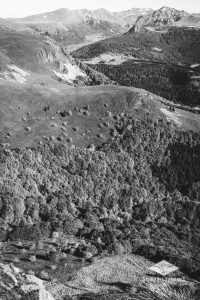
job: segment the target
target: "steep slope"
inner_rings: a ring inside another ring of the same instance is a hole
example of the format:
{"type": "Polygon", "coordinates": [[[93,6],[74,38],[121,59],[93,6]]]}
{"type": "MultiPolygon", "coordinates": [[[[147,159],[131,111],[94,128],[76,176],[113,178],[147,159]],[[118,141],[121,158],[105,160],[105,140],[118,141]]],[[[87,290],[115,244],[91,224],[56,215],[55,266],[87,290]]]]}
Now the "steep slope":
{"type": "Polygon", "coordinates": [[[44,37],[37,34],[32,34],[28,32],[19,32],[8,30],[0,30],[0,79],[23,83],[27,81],[30,83],[41,84],[47,84],[56,80],[63,83],[74,85],[90,85],[114,83],[104,75],[100,74],[96,71],[91,70],[82,64],[79,64],[71,57],[49,37],[44,37]]]}
{"type": "Polygon", "coordinates": [[[10,63],[20,68],[26,72],[33,74],[33,78],[37,74],[43,77],[53,75],[53,72],[59,70],[61,73],[64,69],[64,65],[68,60],[61,51],[52,41],[48,39],[44,39],[38,35],[35,35],[25,32],[4,31],[0,31],[0,49],[1,53],[9,59],[10,63]]]}
{"type": "Polygon", "coordinates": [[[171,27],[164,32],[160,32],[144,30],[136,32],[132,30],[121,36],[110,38],[79,49],[71,53],[74,57],[81,60],[93,68],[104,74],[121,85],[132,86],[146,89],[170,100],[189,105],[200,105],[200,75],[198,66],[200,61],[200,29],[187,27],[171,27]]]}

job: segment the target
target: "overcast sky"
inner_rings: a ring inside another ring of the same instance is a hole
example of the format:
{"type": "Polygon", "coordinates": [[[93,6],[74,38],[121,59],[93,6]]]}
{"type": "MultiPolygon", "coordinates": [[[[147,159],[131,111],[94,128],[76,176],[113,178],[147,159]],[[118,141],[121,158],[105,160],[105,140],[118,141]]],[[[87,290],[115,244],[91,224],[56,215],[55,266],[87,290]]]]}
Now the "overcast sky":
{"type": "Polygon", "coordinates": [[[131,0],[0,0],[0,17],[4,18],[11,17],[21,17],[45,12],[54,10],[60,8],[78,9],[83,8],[92,9],[105,8],[111,11],[117,11],[126,10],[134,7],[147,8],[152,8],[157,9],[163,6],[168,6],[189,11],[190,12],[200,12],[200,0],[137,0],[139,1],[131,0]]]}

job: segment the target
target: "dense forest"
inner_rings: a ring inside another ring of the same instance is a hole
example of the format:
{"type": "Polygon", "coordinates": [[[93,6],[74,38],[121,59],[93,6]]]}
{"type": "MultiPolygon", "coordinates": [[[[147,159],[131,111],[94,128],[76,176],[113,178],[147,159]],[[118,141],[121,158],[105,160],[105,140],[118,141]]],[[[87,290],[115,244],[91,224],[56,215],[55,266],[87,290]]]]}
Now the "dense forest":
{"type": "Polygon", "coordinates": [[[191,132],[176,131],[170,123],[163,120],[157,120],[147,114],[144,120],[135,120],[126,114],[115,123],[115,133],[113,138],[95,150],[93,148],[83,149],[67,146],[63,144],[47,144],[38,148],[10,149],[0,150],[0,240],[38,239],[44,236],[49,236],[55,231],[91,240],[94,245],[100,252],[115,253],[136,253],[157,261],[163,258],[175,263],[189,274],[197,278],[200,270],[200,203],[199,199],[200,189],[200,136],[191,132]],[[101,245],[97,244],[100,237],[101,245]]]}
{"type": "Polygon", "coordinates": [[[200,92],[199,88],[200,82],[200,74],[198,69],[191,70],[190,68],[185,68],[178,66],[168,64],[151,62],[137,62],[133,60],[130,60],[120,65],[111,65],[100,63],[102,64],[92,65],[90,66],[103,73],[112,80],[116,81],[119,85],[132,86],[142,88],[160,96],[176,103],[195,106],[200,104],[200,92]]]}
{"type": "Polygon", "coordinates": [[[129,32],[120,36],[111,37],[96,43],[80,48],[72,53],[75,58],[84,60],[99,56],[101,54],[110,52],[131,55],[140,60],[150,60],[172,64],[180,64],[188,66],[200,62],[200,30],[195,28],[173,27],[167,31],[161,32],[153,32],[145,30],[138,32],[129,32]],[[155,47],[162,50],[160,51],[155,51],[155,47]]]}

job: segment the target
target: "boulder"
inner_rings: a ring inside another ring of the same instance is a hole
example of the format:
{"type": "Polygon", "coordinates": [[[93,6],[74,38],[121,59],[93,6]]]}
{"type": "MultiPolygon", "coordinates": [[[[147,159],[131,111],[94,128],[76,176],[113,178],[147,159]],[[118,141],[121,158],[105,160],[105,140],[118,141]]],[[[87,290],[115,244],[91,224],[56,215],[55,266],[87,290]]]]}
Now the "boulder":
{"type": "Polygon", "coordinates": [[[45,288],[42,280],[33,275],[25,274],[21,269],[17,268],[12,264],[4,264],[0,263],[0,295],[4,297],[5,295],[5,299],[15,299],[30,300],[28,299],[35,300],[55,300],[51,295],[45,288]]]}
{"type": "Polygon", "coordinates": [[[114,253],[117,255],[121,255],[125,253],[125,251],[124,246],[120,243],[116,243],[114,246],[114,253]]]}
{"type": "Polygon", "coordinates": [[[98,254],[98,252],[97,248],[93,245],[89,245],[89,247],[88,245],[86,249],[87,253],[91,253],[92,255],[93,256],[98,254]]]}

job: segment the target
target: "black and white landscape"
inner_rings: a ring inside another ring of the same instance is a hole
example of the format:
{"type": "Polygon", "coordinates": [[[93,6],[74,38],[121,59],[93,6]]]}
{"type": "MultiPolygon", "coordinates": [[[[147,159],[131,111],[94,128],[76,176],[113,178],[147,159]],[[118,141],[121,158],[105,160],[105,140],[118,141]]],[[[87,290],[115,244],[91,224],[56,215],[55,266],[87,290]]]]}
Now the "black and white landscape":
{"type": "Polygon", "coordinates": [[[86,9],[71,10],[66,8],[20,18],[0,18],[0,300],[129,300],[200,300],[200,14],[164,6],[159,9],[144,8],[134,8],[120,12],[111,12],[105,9],[90,10],[86,9]]]}

